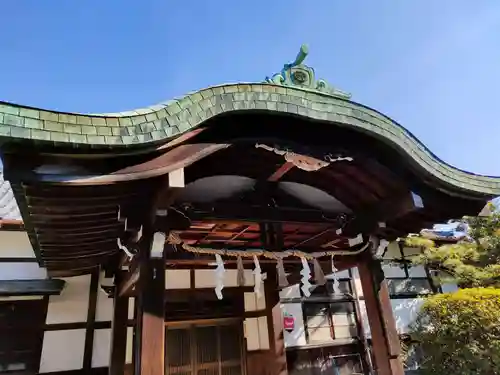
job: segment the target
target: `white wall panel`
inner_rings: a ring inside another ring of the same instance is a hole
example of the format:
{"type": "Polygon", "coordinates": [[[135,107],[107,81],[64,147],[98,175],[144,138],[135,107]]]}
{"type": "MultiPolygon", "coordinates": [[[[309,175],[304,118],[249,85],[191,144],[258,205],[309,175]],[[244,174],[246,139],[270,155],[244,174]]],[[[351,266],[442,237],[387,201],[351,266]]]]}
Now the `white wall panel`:
{"type": "Polygon", "coordinates": [[[133,331],[133,327],[128,327],[127,330],[127,334],[126,353],[126,364],[128,364],[132,363],[133,355],[133,338],[134,336],[133,331]]]}
{"type": "Polygon", "coordinates": [[[98,286],[97,296],[96,315],[96,321],[111,321],[113,317],[113,307],[114,300],[113,298],[109,298],[107,294],[98,286]]]}
{"type": "Polygon", "coordinates": [[[301,297],[300,288],[301,284],[297,284],[284,288],[279,292],[280,298],[299,298],[301,297]]]}
{"type": "Polygon", "coordinates": [[[47,331],[44,334],[43,346],[40,365],[40,373],[72,370],[81,369],[83,365],[83,360],[85,341],[85,329],[80,329],[76,330],[47,331]]]}
{"type": "Polygon", "coordinates": [[[47,274],[45,269],[39,267],[38,263],[34,262],[32,263],[20,262],[7,262],[3,263],[0,263],[0,280],[15,280],[38,279],[43,279],[47,278],[47,274]]]}
{"type": "MultiPolygon", "coordinates": [[[[195,270],[195,288],[211,288],[215,287],[215,275],[214,270],[206,269],[195,270]]],[[[224,274],[224,287],[237,287],[237,270],[230,270],[226,270],[224,274]]],[[[245,269],[245,286],[254,286],[254,276],[251,269],[245,269]]]]}
{"type": "Polygon", "coordinates": [[[91,275],[84,275],[75,277],[65,278],[66,286],[61,295],[55,296],[50,296],[46,322],[48,324],[82,322],[87,321],[90,284],[91,275]]]}
{"type": "Polygon", "coordinates": [[[129,298],[128,318],[129,320],[134,319],[135,299],[136,298],[129,298]]]}
{"type": "Polygon", "coordinates": [[[0,231],[0,258],[20,258],[18,257],[27,258],[31,258],[35,257],[35,255],[28,237],[27,232],[21,231],[0,231]]]}
{"type": "Polygon", "coordinates": [[[263,290],[262,289],[261,294],[259,298],[255,292],[245,292],[244,295],[244,307],[245,311],[260,311],[265,309],[266,307],[265,298],[265,294],[263,290]]]}
{"type": "Polygon", "coordinates": [[[103,367],[108,367],[110,359],[111,339],[111,329],[98,329],[94,331],[93,349],[92,358],[92,368],[103,367]]]}
{"type": "Polygon", "coordinates": [[[190,270],[167,270],[165,275],[166,279],[165,284],[166,282],[166,289],[190,289],[190,270]]]}

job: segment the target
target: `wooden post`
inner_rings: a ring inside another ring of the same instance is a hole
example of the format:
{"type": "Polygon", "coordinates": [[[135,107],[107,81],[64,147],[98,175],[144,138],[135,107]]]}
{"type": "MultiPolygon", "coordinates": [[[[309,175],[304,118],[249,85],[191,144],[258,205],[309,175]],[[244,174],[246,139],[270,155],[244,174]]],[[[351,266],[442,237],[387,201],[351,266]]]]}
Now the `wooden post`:
{"type": "Polygon", "coordinates": [[[272,266],[265,269],[267,277],[264,283],[267,322],[269,333],[270,348],[269,353],[270,357],[268,362],[269,370],[266,374],[273,375],[288,375],[286,353],[284,339],[283,317],[280,302],[279,290],[277,280],[277,272],[275,267],[272,266]]]}
{"type": "Polygon", "coordinates": [[[153,235],[153,230],[144,230],[140,245],[139,262],[140,272],[139,281],[137,285],[137,301],[138,307],[137,314],[136,343],[135,348],[136,352],[135,375],[164,375],[165,369],[164,363],[165,359],[165,325],[164,321],[165,309],[164,299],[165,291],[165,262],[163,258],[155,259],[150,258],[153,235]]]}
{"type": "Polygon", "coordinates": [[[401,348],[398,334],[390,300],[386,281],[379,261],[373,259],[371,253],[367,253],[358,265],[358,267],[371,333],[373,355],[378,375],[404,375],[404,369],[400,356],[401,352],[401,348]]]}
{"type": "Polygon", "coordinates": [[[123,278],[123,271],[118,271],[115,277],[114,307],[113,312],[112,331],[111,344],[110,363],[108,371],[108,375],[123,375],[125,370],[127,338],[127,326],[128,318],[129,296],[120,296],[120,288],[123,278]]]}

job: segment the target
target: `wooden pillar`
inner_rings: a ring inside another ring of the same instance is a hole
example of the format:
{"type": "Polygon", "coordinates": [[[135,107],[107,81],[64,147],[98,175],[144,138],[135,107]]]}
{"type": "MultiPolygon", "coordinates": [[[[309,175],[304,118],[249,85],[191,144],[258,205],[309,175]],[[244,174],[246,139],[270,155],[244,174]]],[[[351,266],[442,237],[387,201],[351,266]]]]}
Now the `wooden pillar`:
{"type": "Polygon", "coordinates": [[[165,293],[165,263],[164,258],[154,259],[150,258],[154,231],[145,229],[141,240],[139,258],[140,275],[138,283],[136,287],[137,291],[137,318],[135,334],[135,375],[164,375],[165,369],[164,363],[165,353],[165,325],[164,321],[165,309],[164,299],[165,293]]]}
{"type": "Polygon", "coordinates": [[[285,348],[282,310],[281,309],[276,267],[270,266],[265,269],[267,276],[266,280],[264,282],[264,287],[266,307],[266,312],[270,346],[269,355],[269,363],[268,361],[269,370],[265,375],[288,375],[287,367],[286,352],[285,348]]]}
{"type": "Polygon", "coordinates": [[[358,266],[359,273],[371,332],[372,344],[372,350],[378,375],[404,375],[404,368],[400,357],[401,353],[401,348],[391,304],[386,281],[379,261],[374,260],[371,253],[367,252],[363,257],[358,266]]]}
{"type": "Polygon", "coordinates": [[[115,277],[115,283],[114,302],[112,328],[110,363],[108,370],[108,375],[123,375],[125,370],[127,339],[127,326],[128,318],[129,296],[120,296],[120,289],[123,279],[123,271],[118,271],[115,277]]]}

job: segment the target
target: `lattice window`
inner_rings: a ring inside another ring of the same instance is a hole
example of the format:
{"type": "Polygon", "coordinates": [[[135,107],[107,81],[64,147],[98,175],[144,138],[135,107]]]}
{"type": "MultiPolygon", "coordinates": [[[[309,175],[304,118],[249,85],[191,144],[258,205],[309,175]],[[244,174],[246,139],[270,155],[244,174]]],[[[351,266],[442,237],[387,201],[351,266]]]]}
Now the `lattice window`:
{"type": "Polygon", "coordinates": [[[311,295],[303,304],[304,317],[308,343],[313,344],[332,342],[336,340],[349,340],[358,336],[354,304],[352,300],[352,293],[349,280],[340,280],[339,288],[343,295],[334,294],[333,282],[329,281],[325,286],[317,286],[312,290],[311,295]]]}
{"type": "Polygon", "coordinates": [[[225,324],[212,325],[192,324],[176,327],[167,327],[166,344],[166,374],[191,375],[242,375],[242,337],[241,322],[225,324]]]}

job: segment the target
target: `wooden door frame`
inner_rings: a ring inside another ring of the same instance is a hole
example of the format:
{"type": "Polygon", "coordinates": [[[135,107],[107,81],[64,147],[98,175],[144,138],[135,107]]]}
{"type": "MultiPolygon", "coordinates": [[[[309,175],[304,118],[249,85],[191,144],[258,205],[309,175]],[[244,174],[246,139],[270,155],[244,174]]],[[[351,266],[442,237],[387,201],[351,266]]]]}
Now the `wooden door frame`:
{"type": "MultiPolygon", "coordinates": [[[[218,327],[226,325],[233,325],[238,327],[240,339],[239,338],[240,346],[240,361],[241,375],[247,375],[246,350],[246,342],[244,334],[244,317],[229,317],[225,318],[194,319],[173,321],[165,321],[165,335],[167,335],[168,328],[175,329],[189,328],[191,330],[193,326],[214,326],[218,327]]],[[[191,361],[193,361],[193,353],[191,353],[191,361]]],[[[165,363],[168,363],[167,358],[165,358],[165,363]]],[[[168,355],[165,352],[165,357],[168,355]]],[[[195,343],[191,343],[192,346],[195,343]]]]}

